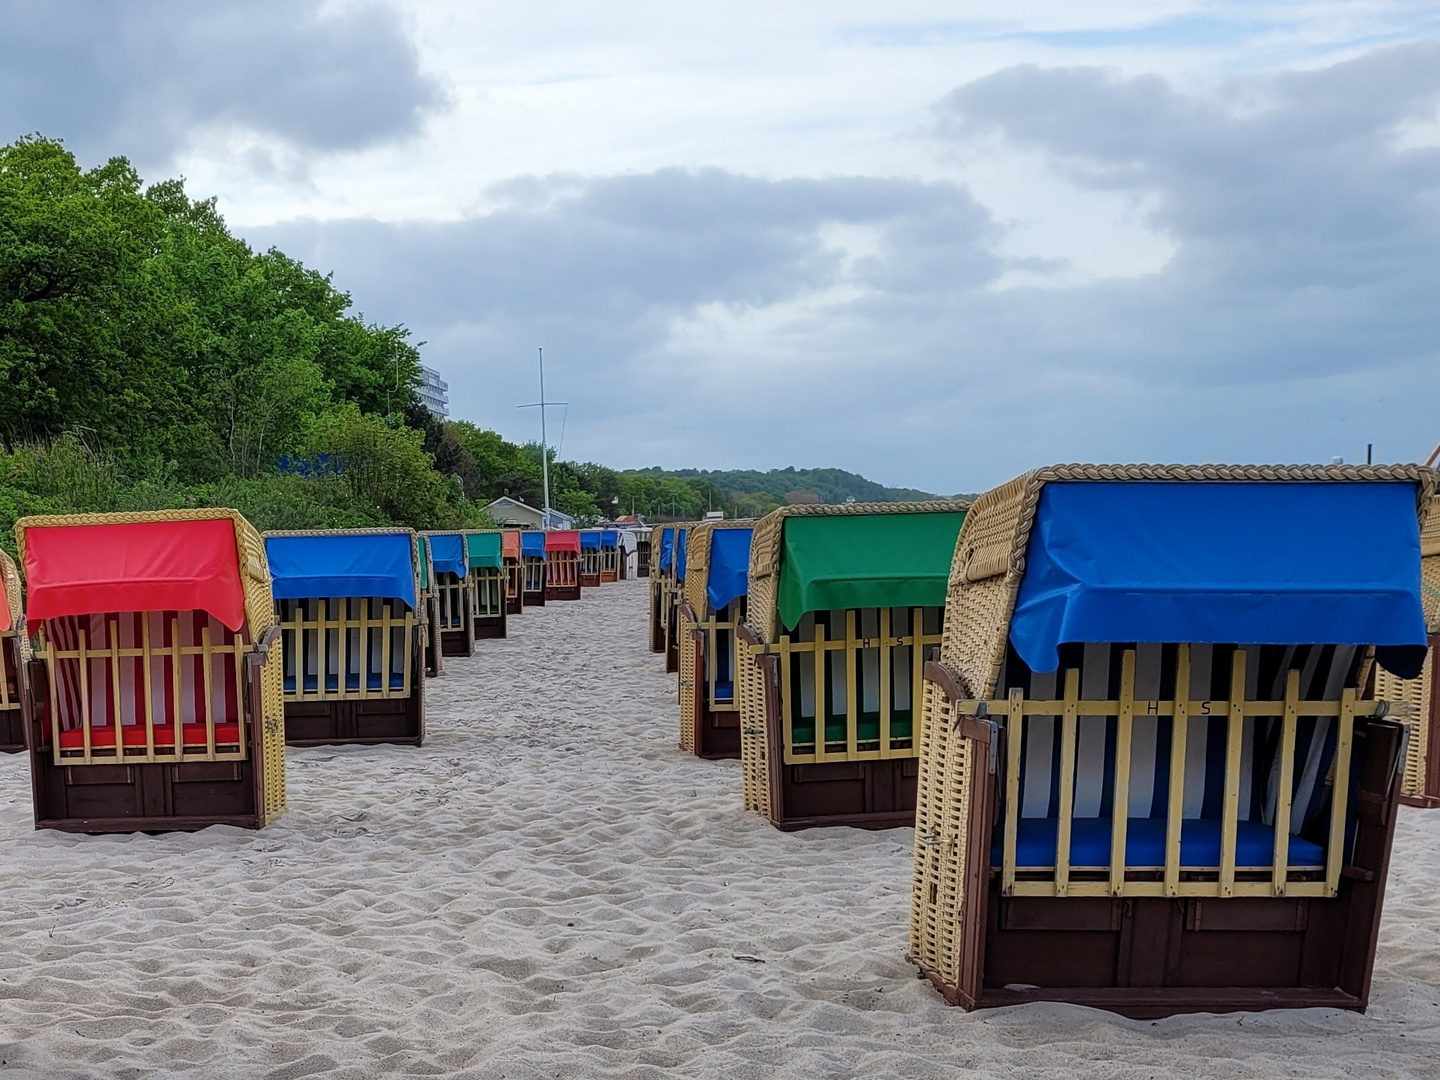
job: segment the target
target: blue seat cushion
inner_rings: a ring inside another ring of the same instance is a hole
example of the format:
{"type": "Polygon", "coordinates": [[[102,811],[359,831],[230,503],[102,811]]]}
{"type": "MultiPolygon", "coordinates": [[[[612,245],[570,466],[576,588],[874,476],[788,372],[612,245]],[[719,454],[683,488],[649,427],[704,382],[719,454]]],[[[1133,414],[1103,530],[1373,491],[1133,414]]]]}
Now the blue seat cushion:
{"type": "MultiPolygon", "coordinates": [[[[1113,821],[1108,817],[1072,818],[1070,867],[1080,869],[1103,869],[1109,867],[1113,821]]],[[[1022,869],[1050,869],[1056,864],[1058,818],[1021,818],[1017,826],[1016,867],[1022,869]]],[[[1126,866],[1131,869],[1164,869],[1166,821],[1162,818],[1129,818],[1126,839],[1126,866]]],[[[1220,862],[1220,820],[1187,818],[1181,826],[1181,867],[1189,869],[1218,869],[1220,862]]],[[[1261,823],[1242,821],[1238,823],[1236,862],[1237,868],[1264,868],[1273,865],[1274,829],[1261,823]]],[[[1310,841],[1292,834],[1289,841],[1289,866],[1293,869],[1319,869],[1324,867],[1324,849],[1310,841]]],[[[998,826],[991,856],[992,865],[1001,866],[1003,834],[998,826]]]]}
{"type": "MultiPolygon", "coordinates": [[[[367,678],[367,690],[381,690],[383,683],[382,674],[370,671],[367,678]]],[[[318,688],[318,678],[312,674],[307,674],[304,678],[304,691],[314,693],[318,688]]],[[[392,672],[390,678],[389,689],[400,689],[404,684],[404,677],[402,673],[392,672]]],[[[346,677],[346,690],[359,690],[359,675],[352,671],[346,677]]],[[[338,680],[336,674],[328,674],[325,679],[325,689],[332,692],[338,689],[338,680]]],[[[284,676],[284,688],[286,692],[295,692],[296,682],[294,675],[288,674],[284,676]]]]}

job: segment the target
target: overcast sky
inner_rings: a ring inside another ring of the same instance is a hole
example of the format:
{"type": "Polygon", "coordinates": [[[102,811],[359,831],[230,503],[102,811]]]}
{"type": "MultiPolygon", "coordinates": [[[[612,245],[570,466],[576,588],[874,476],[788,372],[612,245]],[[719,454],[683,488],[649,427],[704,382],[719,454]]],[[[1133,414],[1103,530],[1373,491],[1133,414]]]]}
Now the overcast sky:
{"type": "Polygon", "coordinates": [[[884,482],[948,492],[981,490],[1035,465],[1059,461],[1346,461],[1424,459],[1440,435],[1440,3],[1365,0],[1213,3],[1031,0],[666,3],[249,0],[0,0],[0,136],[36,131],[63,138],[87,165],[125,153],[152,179],[184,174],[193,196],[217,195],[230,225],[259,246],[275,245],[335,277],[369,319],[407,324],[451,385],[452,413],[521,440],[537,435],[535,348],[544,345],[562,455],[625,467],[841,466],[884,482]]]}

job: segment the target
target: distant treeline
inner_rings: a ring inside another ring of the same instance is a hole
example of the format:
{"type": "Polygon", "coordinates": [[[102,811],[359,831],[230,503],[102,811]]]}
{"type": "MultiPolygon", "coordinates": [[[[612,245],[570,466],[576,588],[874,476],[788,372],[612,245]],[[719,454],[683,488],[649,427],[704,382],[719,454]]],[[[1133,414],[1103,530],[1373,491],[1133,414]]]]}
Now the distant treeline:
{"type": "MultiPolygon", "coordinates": [[[[192,201],[178,179],[146,185],[124,157],[84,171],[60,142],[36,135],[0,148],[0,544],[13,550],[13,522],[25,514],[218,506],[235,507],[261,529],[399,525],[437,529],[488,524],[483,506],[505,493],[538,507],[542,501],[540,447],[515,444],[464,421],[440,421],[419,404],[420,357],[405,327],[368,323],[330,279],[276,250],[256,251],[230,232],[211,199],[192,201]]],[[[837,470],[782,470],[770,473],[620,472],[592,463],[552,462],[551,503],[584,523],[621,514],[693,519],[709,509],[754,516],[795,497],[831,500],[916,497],[837,470]]]]}
{"type": "Polygon", "coordinates": [[[932,500],[940,496],[915,489],[887,487],[850,472],[838,469],[798,469],[791,467],[763,472],[752,470],[663,470],[659,466],[635,471],[634,475],[677,478],[689,482],[699,482],[730,492],[737,501],[767,501],[776,506],[796,502],[844,503],[851,498],[858,502],[895,502],[932,500]]]}

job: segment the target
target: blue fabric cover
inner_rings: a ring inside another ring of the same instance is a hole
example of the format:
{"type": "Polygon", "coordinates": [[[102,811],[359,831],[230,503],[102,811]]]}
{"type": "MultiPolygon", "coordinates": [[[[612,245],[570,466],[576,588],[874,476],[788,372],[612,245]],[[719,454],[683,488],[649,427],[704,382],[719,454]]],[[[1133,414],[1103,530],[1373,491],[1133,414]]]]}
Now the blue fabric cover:
{"type": "Polygon", "coordinates": [[[589,531],[579,533],[581,550],[599,550],[601,543],[601,534],[598,532],[589,531]]]}
{"type": "Polygon", "coordinates": [[[619,542],[618,531],[605,530],[600,533],[600,543],[603,548],[617,548],[619,542]]]}
{"type": "Polygon", "coordinates": [[[673,561],[675,533],[673,528],[662,529],[659,565],[660,572],[668,571],[673,561]]]}
{"type": "Polygon", "coordinates": [[[399,599],[413,609],[416,605],[415,573],[410,535],[390,534],[279,536],[266,538],[266,557],[272,577],[272,592],[275,599],[296,599],[340,597],[378,597],[399,599]]]}
{"type": "Polygon", "coordinates": [[[748,592],[748,567],[752,533],[752,529],[728,528],[712,530],[709,575],[707,585],[707,597],[711,610],[718,611],[748,592]]]}
{"type": "MultiPolygon", "coordinates": [[[[1048,869],[1056,865],[1058,822],[1057,818],[1022,818],[1017,825],[1017,868],[1048,869]]],[[[1110,864],[1112,820],[1108,817],[1072,819],[1070,865],[1074,868],[1107,868],[1110,864]]],[[[1127,823],[1126,866],[1137,869],[1159,869],[1164,867],[1166,819],[1160,818],[1130,818],[1127,823]]],[[[1197,869],[1219,868],[1221,820],[1191,819],[1181,822],[1181,867],[1197,869]]],[[[1243,820],[1238,823],[1236,865],[1241,868],[1265,868],[1273,865],[1274,828],[1243,820]]],[[[1324,866],[1324,850],[1303,837],[1290,836],[1288,861],[1291,868],[1318,868],[1324,866]]],[[[992,866],[1001,866],[1003,855],[1000,828],[991,853],[992,866]]]]}
{"type": "Polygon", "coordinates": [[[522,557],[546,558],[544,532],[536,531],[523,531],[521,535],[522,547],[522,557]]]}
{"type": "Polygon", "coordinates": [[[469,567],[462,533],[427,536],[431,553],[432,567],[436,573],[451,573],[462,579],[468,575],[469,567]]]}
{"type": "Polygon", "coordinates": [[[1054,671],[1059,663],[1057,648],[1063,642],[1173,642],[1263,644],[1339,644],[1407,647],[1379,651],[1380,662],[1401,677],[1411,665],[1417,675],[1427,639],[1420,599],[1420,551],[1414,486],[1406,483],[1058,482],[1045,485],[1028,546],[1026,567],[1011,623],[1011,643],[1034,671],[1054,671]]]}
{"type": "Polygon", "coordinates": [[[676,570],[676,579],[680,582],[685,581],[686,569],[686,530],[682,529],[677,531],[675,550],[676,570]]]}

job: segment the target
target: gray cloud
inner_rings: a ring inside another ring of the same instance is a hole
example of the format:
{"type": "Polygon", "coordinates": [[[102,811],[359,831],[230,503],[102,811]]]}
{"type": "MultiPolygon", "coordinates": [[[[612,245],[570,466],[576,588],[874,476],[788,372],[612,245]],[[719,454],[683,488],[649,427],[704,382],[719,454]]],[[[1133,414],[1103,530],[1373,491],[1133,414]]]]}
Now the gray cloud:
{"type": "Polygon", "coordinates": [[[1440,51],[1428,45],[1391,48],[1324,69],[1240,80],[1213,98],[1184,94],[1157,77],[1123,78],[1091,69],[1014,68],[960,88],[939,105],[944,139],[987,133],[1042,153],[1079,187],[1144,193],[1177,252],[1159,273],[1067,287],[998,287],[1010,263],[995,254],[1005,230],[959,185],[865,178],[764,181],[716,170],[602,178],[521,178],[494,192],[497,208],[453,224],[299,223],[251,232],[336,275],[372,317],[410,323],[454,386],[457,412],[523,437],[532,418],[513,407],[534,397],[533,346],[546,345],[553,392],[572,401],[565,452],[622,465],[843,465],[886,480],[944,491],[974,490],[1049,460],[1353,460],[1371,440],[1385,459],[1423,454],[1437,435],[1431,403],[1440,392],[1440,149],[1398,147],[1396,125],[1433,116],[1440,94],[1440,51]]]}
{"type": "Polygon", "coordinates": [[[87,161],[121,153],[147,164],[163,165],[198,127],[231,127],[251,131],[303,150],[338,151],[355,149],[415,133],[427,111],[444,104],[440,87],[419,70],[417,54],[393,10],[378,3],[329,8],[319,0],[127,0],[122,4],[104,0],[0,0],[0,137],[5,141],[35,130],[64,140],[87,161]]]}

